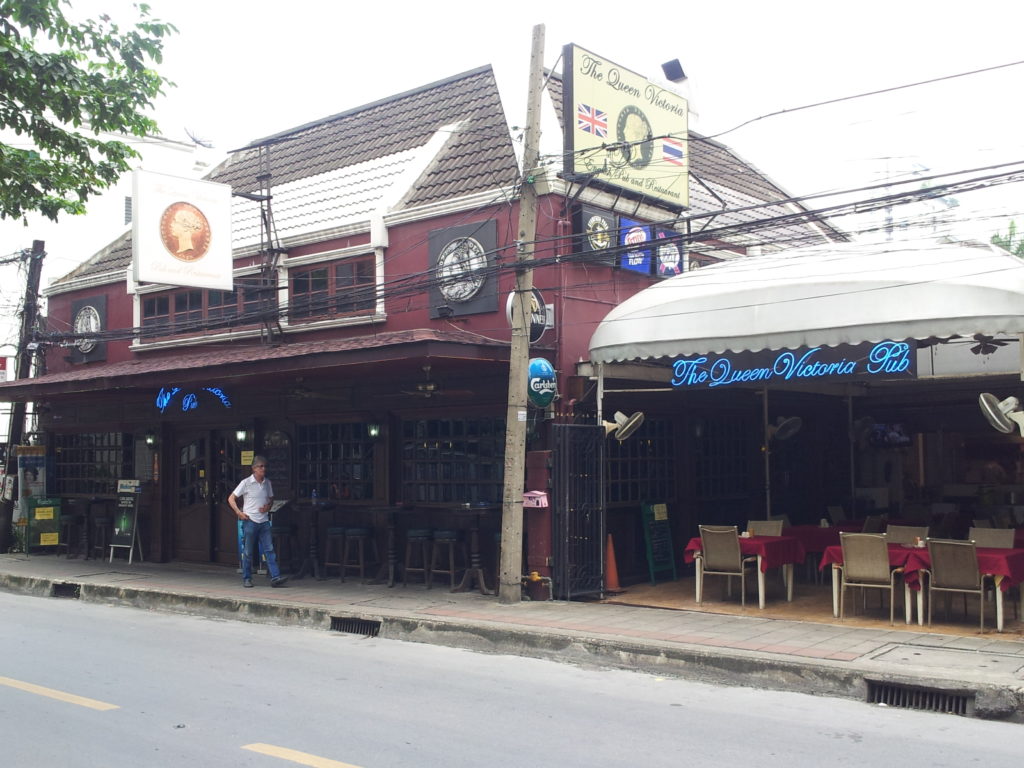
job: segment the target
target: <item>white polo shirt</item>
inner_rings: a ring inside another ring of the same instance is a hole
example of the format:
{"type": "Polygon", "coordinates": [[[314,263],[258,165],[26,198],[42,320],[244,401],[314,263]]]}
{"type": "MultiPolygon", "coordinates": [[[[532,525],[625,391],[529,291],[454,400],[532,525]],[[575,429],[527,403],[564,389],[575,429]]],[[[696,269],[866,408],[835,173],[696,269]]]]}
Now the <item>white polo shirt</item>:
{"type": "Polygon", "coordinates": [[[269,503],[273,496],[273,491],[271,481],[265,477],[262,483],[258,482],[252,474],[241,481],[233,492],[233,496],[243,498],[242,511],[254,522],[261,523],[269,520],[269,514],[261,511],[263,506],[269,503]]]}

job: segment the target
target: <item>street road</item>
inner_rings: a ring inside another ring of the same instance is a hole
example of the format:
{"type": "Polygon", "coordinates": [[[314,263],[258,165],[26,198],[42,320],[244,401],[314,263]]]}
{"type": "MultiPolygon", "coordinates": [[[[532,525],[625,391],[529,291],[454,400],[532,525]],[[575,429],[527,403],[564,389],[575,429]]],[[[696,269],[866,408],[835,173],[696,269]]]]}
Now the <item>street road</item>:
{"type": "Polygon", "coordinates": [[[364,768],[531,768],[535,766],[758,766],[950,766],[981,765],[990,768],[1018,765],[1024,744],[1024,726],[875,707],[855,702],[737,688],[722,688],[629,672],[579,668],[555,663],[303,629],[227,622],[0,593],[0,764],[8,768],[127,766],[168,766],[364,768]]]}

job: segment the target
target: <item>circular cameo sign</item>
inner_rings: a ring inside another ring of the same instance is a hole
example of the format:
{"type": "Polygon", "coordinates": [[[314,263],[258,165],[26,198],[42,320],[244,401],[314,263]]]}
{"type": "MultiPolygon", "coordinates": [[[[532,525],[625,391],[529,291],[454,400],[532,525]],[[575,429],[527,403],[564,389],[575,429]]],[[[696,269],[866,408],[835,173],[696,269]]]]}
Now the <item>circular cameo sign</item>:
{"type": "Polygon", "coordinates": [[[556,392],[556,373],[550,362],[542,358],[534,358],[529,361],[528,370],[528,399],[534,405],[540,408],[546,408],[554,399],[556,392]]]}
{"type": "Polygon", "coordinates": [[[205,256],[209,248],[211,236],[211,228],[208,220],[199,208],[187,202],[175,202],[166,208],[161,217],[160,226],[160,237],[168,252],[176,259],[187,262],[197,261],[205,256]]]}

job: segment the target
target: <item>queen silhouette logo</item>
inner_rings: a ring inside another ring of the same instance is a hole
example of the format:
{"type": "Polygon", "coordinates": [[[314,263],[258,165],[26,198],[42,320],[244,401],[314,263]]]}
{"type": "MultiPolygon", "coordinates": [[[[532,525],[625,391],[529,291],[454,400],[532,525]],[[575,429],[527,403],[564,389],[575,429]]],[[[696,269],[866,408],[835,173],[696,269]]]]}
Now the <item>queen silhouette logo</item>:
{"type": "Polygon", "coordinates": [[[161,217],[160,228],[161,239],[168,252],[176,259],[187,262],[197,261],[205,256],[210,245],[211,231],[209,221],[199,208],[187,202],[175,202],[166,208],[161,217]]]}

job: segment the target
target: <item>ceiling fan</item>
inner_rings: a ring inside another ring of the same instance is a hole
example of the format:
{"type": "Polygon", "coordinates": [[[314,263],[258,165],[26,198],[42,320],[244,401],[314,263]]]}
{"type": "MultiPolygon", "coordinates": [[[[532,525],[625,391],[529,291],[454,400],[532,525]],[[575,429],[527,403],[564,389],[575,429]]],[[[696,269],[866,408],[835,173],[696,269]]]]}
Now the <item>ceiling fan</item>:
{"type": "Polygon", "coordinates": [[[352,402],[352,390],[330,391],[312,389],[301,384],[288,388],[287,393],[288,397],[297,400],[322,400],[341,401],[352,402]]]}
{"type": "Polygon", "coordinates": [[[994,353],[998,348],[1006,345],[1008,341],[995,338],[984,334],[979,333],[974,335],[974,340],[978,343],[970,348],[971,352],[976,355],[986,355],[994,353]]]}
{"type": "Polygon", "coordinates": [[[423,397],[427,399],[438,396],[448,396],[455,395],[468,396],[474,393],[470,390],[456,390],[441,387],[439,383],[433,380],[430,375],[431,367],[428,363],[422,367],[424,374],[424,380],[416,382],[412,388],[400,390],[401,394],[423,397]]]}

